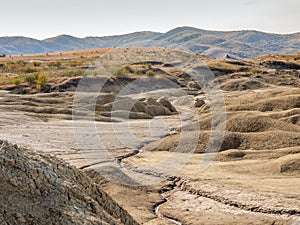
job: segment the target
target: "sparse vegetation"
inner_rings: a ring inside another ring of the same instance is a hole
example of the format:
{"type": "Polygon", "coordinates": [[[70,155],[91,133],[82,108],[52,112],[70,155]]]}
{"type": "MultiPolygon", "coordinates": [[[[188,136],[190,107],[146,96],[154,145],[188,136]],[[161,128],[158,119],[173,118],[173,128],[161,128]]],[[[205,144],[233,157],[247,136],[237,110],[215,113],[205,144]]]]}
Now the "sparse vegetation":
{"type": "Polygon", "coordinates": [[[226,62],[227,61],[211,61],[213,62],[208,62],[207,65],[212,69],[223,69],[230,70],[236,72],[241,71],[245,71],[247,67],[234,64],[226,62]]]}
{"type": "Polygon", "coordinates": [[[55,61],[47,63],[48,68],[49,67],[53,67],[60,68],[62,64],[61,63],[60,61],[55,61]]]}
{"type": "Polygon", "coordinates": [[[38,74],[29,74],[31,75],[26,75],[24,79],[24,81],[28,83],[29,86],[31,86],[35,84],[38,79],[38,74]]]}
{"type": "Polygon", "coordinates": [[[28,66],[27,66],[24,71],[26,73],[33,73],[38,72],[38,69],[36,67],[28,66]]]}
{"type": "Polygon", "coordinates": [[[45,72],[40,72],[37,79],[36,83],[36,87],[39,91],[43,91],[46,90],[47,86],[48,78],[45,72]]]}
{"type": "Polygon", "coordinates": [[[84,76],[86,72],[86,71],[82,69],[77,69],[79,70],[72,70],[64,71],[63,74],[64,77],[77,77],[84,76]]]}
{"type": "MultiPolygon", "coordinates": [[[[39,91],[44,91],[49,88],[49,86],[57,84],[57,81],[61,83],[62,78],[79,77],[85,76],[87,74],[94,76],[100,74],[92,69],[88,71],[84,68],[88,68],[94,65],[94,61],[98,58],[93,56],[89,57],[80,58],[80,54],[76,58],[66,59],[55,58],[52,60],[39,60],[41,59],[27,60],[26,57],[28,56],[17,56],[15,60],[11,57],[9,60],[0,62],[0,88],[2,87],[4,89],[8,88],[11,90],[11,85],[14,85],[16,90],[15,93],[20,93],[20,86],[21,84],[22,93],[29,93],[39,91]],[[47,84],[45,87],[45,79],[47,84]]],[[[46,59],[50,59],[52,56],[52,54],[47,56],[43,55],[46,59]]],[[[60,52],[59,57],[65,56],[64,54],[60,52]]],[[[100,55],[104,51],[99,51],[98,55],[100,55]]]]}
{"type": "Polygon", "coordinates": [[[128,77],[131,72],[130,67],[128,66],[126,66],[116,71],[115,75],[118,77],[128,77]]]}
{"type": "Polygon", "coordinates": [[[73,60],[69,62],[69,66],[74,67],[82,66],[83,64],[84,63],[80,60],[73,60]]]}
{"type": "Polygon", "coordinates": [[[152,69],[152,65],[148,63],[149,64],[146,64],[147,69],[151,70],[152,69]]]}
{"type": "Polygon", "coordinates": [[[21,83],[22,79],[19,77],[17,77],[12,80],[12,84],[18,87],[21,83]]]}
{"type": "Polygon", "coordinates": [[[153,70],[149,70],[146,72],[146,76],[150,77],[154,77],[156,74],[153,70]]]}
{"type": "MultiPolygon", "coordinates": [[[[51,86],[55,86],[59,83],[68,78],[87,76],[105,75],[110,76],[112,72],[116,77],[124,78],[129,77],[138,79],[144,77],[176,76],[186,81],[179,81],[184,85],[189,84],[189,76],[183,76],[181,72],[174,67],[167,64],[146,62],[135,63],[117,69],[117,66],[112,65],[108,67],[106,73],[104,69],[98,70],[95,62],[99,56],[93,55],[89,56],[82,52],[76,53],[68,53],[70,58],[65,60],[65,53],[58,53],[55,58],[53,53],[47,56],[43,55],[44,59],[35,58],[34,60],[29,60],[26,55],[22,57],[10,58],[0,62],[0,87],[10,88],[9,85],[15,85],[13,81],[16,77],[20,77],[19,85],[26,91],[30,92],[30,90],[36,91],[38,85],[37,82],[39,74],[41,71],[47,76],[47,84],[51,86]]],[[[216,60],[210,59],[207,64],[215,74],[224,90],[229,90],[233,89],[237,90],[258,89],[265,87],[265,83],[276,85],[290,85],[297,86],[299,79],[300,73],[296,71],[277,70],[270,74],[269,68],[260,64],[260,62],[275,59],[281,61],[287,60],[296,64],[295,59],[299,58],[297,54],[285,56],[278,55],[262,56],[257,63],[251,60],[216,60]],[[230,76],[232,82],[228,82],[226,75],[230,76]],[[250,77],[256,80],[249,81],[250,77]]],[[[96,54],[96,51],[90,51],[90,54],[96,54]]]]}

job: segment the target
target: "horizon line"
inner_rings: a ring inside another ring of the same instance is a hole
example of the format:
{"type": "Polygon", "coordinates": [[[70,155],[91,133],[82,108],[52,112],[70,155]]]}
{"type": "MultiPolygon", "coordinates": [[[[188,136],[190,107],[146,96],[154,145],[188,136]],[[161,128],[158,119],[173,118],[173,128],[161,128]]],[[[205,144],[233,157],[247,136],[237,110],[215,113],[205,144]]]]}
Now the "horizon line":
{"type": "Polygon", "coordinates": [[[127,33],[119,34],[111,34],[100,36],[92,36],[92,35],[81,37],[75,35],[69,34],[60,34],[55,36],[49,37],[42,39],[32,37],[23,35],[14,35],[0,36],[0,38],[17,38],[17,37],[21,38],[36,39],[34,40],[44,41],[48,39],[54,38],[62,36],[67,36],[76,38],[80,39],[91,38],[103,38],[108,37],[121,36],[133,34],[138,33],[147,33],[147,32],[151,33],[164,34],[176,29],[181,28],[191,28],[204,31],[217,32],[236,32],[251,31],[269,34],[280,35],[291,35],[300,33],[300,31],[288,33],[272,32],[265,31],[253,29],[241,29],[233,30],[235,29],[230,30],[204,29],[196,27],[188,26],[180,26],[172,29],[165,31],[167,32],[162,32],[146,30],[136,31],[127,33]]]}

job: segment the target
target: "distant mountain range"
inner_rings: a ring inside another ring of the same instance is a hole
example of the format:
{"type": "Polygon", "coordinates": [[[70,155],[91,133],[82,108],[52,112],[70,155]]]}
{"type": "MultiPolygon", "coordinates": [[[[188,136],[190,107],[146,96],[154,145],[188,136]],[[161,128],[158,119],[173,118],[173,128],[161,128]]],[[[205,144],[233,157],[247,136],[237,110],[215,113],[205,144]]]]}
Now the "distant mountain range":
{"type": "Polygon", "coordinates": [[[95,48],[101,48],[127,46],[181,46],[195,52],[216,58],[222,58],[225,54],[239,58],[246,58],[253,57],[264,54],[275,53],[293,53],[300,52],[300,33],[288,34],[274,34],[261,32],[252,30],[238,31],[211,31],[199,29],[191,27],[179,27],[165,33],[147,32],[139,32],[123,35],[100,37],[94,37],[78,38],[71,36],[63,35],[43,40],[38,40],[25,37],[0,37],[0,54],[12,55],[25,54],[36,54],[88,49],[95,48]]]}

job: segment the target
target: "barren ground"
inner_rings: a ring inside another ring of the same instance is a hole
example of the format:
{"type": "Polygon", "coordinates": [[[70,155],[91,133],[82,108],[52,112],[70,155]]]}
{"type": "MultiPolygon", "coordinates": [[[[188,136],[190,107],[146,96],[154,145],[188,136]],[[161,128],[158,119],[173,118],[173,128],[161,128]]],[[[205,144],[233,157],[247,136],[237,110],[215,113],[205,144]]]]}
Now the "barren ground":
{"type": "MultiPolygon", "coordinates": [[[[179,159],[184,158],[187,153],[175,151],[180,139],[182,126],[190,126],[189,122],[182,124],[178,114],[154,116],[152,120],[143,118],[137,111],[138,119],[125,119],[117,116],[109,120],[105,111],[99,114],[95,123],[86,120],[72,121],[72,107],[73,95],[71,91],[23,96],[10,94],[6,91],[0,92],[0,139],[55,155],[81,169],[106,191],[118,204],[124,208],[141,224],[275,224],[300,224],[300,97],[298,72],[282,69],[277,75],[270,71],[266,73],[251,75],[239,72],[223,75],[218,78],[222,88],[226,104],[226,134],[221,150],[215,157],[206,170],[201,170],[200,165],[211,155],[203,153],[209,137],[211,125],[211,114],[208,101],[202,91],[196,91],[189,97],[204,99],[206,103],[197,108],[197,118],[200,122],[199,140],[195,152],[181,170],[175,173],[171,171],[158,174],[138,167],[153,165],[172,155],[179,159]],[[93,153],[104,149],[109,150],[113,157],[118,158],[117,162],[123,172],[145,181],[156,180],[155,184],[149,186],[133,187],[113,183],[96,172],[102,164],[107,163],[104,158],[93,153]],[[96,129],[96,134],[102,141],[102,148],[94,140],[94,134],[89,132],[91,122],[96,129]],[[75,127],[80,127],[84,138],[79,140],[75,127]]],[[[181,105],[185,122],[196,119],[188,116],[189,102],[186,98],[181,105]]],[[[146,92],[137,97],[147,98],[156,94],[164,95],[164,91],[146,92]]],[[[187,144],[192,141],[192,134],[182,137],[187,144]]],[[[169,99],[173,105],[179,104],[176,97],[169,99]]],[[[99,108],[105,109],[105,104],[99,108]]]]}

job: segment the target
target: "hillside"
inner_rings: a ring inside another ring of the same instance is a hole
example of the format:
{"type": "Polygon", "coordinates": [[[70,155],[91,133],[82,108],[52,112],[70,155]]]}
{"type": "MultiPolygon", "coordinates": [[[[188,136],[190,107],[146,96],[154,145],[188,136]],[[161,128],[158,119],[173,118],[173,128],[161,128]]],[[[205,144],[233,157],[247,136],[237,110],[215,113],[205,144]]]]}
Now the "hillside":
{"type": "Polygon", "coordinates": [[[236,58],[246,58],[255,57],[259,55],[273,53],[281,53],[286,54],[300,52],[300,33],[290,34],[274,34],[255,31],[211,31],[188,27],[179,27],[165,33],[145,32],[139,32],[123,35],[100,37],[94,37],[78,38],[66,35],[63,35],[43,40],[39,40],[23,37],[0,37],[0,54],[12,55],[25,54],[37,54],[97,48],[102,48],[126,46],[147,46],[151,45],[153,46],[178,45],[183,46],[189,50],[215,58],[222,58],[226,54],[236,58]]]}

